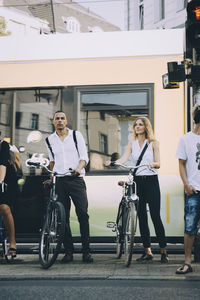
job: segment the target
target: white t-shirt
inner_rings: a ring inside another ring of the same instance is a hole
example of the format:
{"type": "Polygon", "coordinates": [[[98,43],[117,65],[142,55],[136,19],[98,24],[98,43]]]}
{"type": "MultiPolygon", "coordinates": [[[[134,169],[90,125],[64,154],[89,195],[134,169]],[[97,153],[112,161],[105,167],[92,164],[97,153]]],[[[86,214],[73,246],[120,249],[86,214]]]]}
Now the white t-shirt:
{"type": "MultiPolygon", "coordinates": [[[[134,166],[135,166],[141,153],[147,142],[146,138],[143,145],[141,149],[138,141],[137,139],[132,142],[132,148],[131,159],[134,166]]],[[[154,158],[153,147],[152,148],[153,143],[151,142],[150,142],[146,150],[140,163],[140,165],[153,163],[154,162],[154,158]]],[[[137,168],[136,175],[139,176],[146,176],[157,175],[158,173],[157,169],[153,169],[153,171],[146,167],[142,167],[138,169],[137,168]]]]}
{"type": "Polygon", "coordinates": [[[200,135],[198,135],[190,131],[180,138],[176,154],[176,157],[179,159],[186,160],[186,172],[189,185],[200,191],[200,135]]]}

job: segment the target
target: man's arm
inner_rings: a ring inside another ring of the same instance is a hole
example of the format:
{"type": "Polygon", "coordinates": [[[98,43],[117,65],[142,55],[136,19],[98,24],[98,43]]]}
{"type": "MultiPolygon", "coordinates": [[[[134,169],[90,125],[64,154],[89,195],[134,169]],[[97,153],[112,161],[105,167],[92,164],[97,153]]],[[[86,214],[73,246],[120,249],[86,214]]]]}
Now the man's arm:
{"type": "Polygon", "coordinates": [[[198,193],[197,192],[193,187],[189,185],[187,178],[186,169],[186,160],[180,159],[179,160],[179,168],[180,176],[183,182],[185,191],[187,195],[190,195],[194,193],[198,193]]]}
{"type": "Polygon", "coordinates": [[[75,175],[79,176],[81,174],[81,170],[86,166],[86,161],[84,160],[80,160],[79,163],[78,167],[74,170],[75,175]]]}

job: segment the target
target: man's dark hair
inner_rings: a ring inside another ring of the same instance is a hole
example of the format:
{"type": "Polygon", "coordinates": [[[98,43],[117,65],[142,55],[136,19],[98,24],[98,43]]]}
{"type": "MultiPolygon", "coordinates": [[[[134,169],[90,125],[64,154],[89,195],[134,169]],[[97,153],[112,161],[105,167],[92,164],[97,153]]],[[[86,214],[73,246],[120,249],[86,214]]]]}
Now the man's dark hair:
{"type": "Polygon", "coordinates": [[[193,113],[193,117],[195,124],[200,123],[200,106],[198,105],[195,109],[193,113]]]}
{"type": "Polygon", "coordinates": [[[64,113],[66,117],[66,115],[65,112],[61,110],[59,110],[55,112],[53,116],[53,120],[55,116],[57,113],[64,113]]]}

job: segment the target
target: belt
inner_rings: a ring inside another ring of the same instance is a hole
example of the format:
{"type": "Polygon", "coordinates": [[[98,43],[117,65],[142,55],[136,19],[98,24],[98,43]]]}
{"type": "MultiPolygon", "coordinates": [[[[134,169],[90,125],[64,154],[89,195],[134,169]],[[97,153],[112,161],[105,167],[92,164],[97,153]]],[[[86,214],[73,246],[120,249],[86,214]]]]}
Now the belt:
{"type": "Polygon", "coordinates": [[[139,176],[135,176],[134,179],[137,180],[153,180],[157,178],[159,176],[157,175],[143,175],[139,176]]]}

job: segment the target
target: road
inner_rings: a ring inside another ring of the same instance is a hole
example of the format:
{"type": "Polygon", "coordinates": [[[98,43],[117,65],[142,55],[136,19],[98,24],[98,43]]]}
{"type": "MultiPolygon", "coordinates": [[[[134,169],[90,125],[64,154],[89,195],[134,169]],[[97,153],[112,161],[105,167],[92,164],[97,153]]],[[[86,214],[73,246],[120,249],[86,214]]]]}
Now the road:
{"type": "Polygon", "coordinates": [[[13,281],[0,281],[0,295],[1,299],[16,300],[34,300],[46,299],[51,300],[63,299],[74,300],[116,300],[131,299],[138,300],[136,299],[169,300],[177,299],[175,300],[195,300],[200,299],[200,285],[199,281],[195,281],[163,280],[162,281],[156,280],[39,280],[17,280],[13,281]]]}

